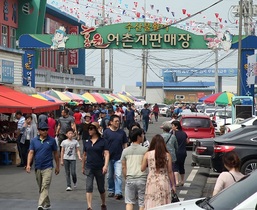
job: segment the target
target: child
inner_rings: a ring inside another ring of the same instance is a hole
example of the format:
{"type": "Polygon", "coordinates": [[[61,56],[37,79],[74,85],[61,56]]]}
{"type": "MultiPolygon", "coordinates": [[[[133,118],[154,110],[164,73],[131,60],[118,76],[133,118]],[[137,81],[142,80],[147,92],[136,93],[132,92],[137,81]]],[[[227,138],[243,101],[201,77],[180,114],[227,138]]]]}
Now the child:
{"type": "Polygon", "coordinates": [[[72,191],[71,184],[70,174],[71,174],[74,185],[74,188],[76,188],[77,177],[76,174],[76,152],[80,161],[82,160],[79,148],[79,143],[77,140],[73,139],[74,133],[73,129],[72,128],[68,128],[66,132],[67,139],[62,142],[60,146],[61,146],[61,165],[65,167],[66,176],[67,186],[66,191],[72,191]]]}

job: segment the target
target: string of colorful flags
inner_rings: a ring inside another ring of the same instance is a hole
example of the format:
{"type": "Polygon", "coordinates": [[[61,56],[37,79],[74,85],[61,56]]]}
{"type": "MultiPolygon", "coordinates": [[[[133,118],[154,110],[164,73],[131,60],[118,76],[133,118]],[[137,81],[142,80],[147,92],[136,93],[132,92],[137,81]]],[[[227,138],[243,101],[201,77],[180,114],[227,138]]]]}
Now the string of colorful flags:
{"type": "MultiPolygon", "coordinates": [[[[160,23],[169,25],[176,22],[181,19],[181,15],[190,18],[191,14],[186,8],[182,8],[180,13],[173,11],[170,6],[166,6],[166,8],[161,8],[161,10],[153,4],[148,5],[145,7],[140,5],[143,3],[135,0],[131,6],[122,0],[118,0],[118,5],[110,1],[110,2],[102,6],[102,0],[48,0],[48,3],[64,12],[66,12],[74,16],[79,20],[89,20],[96,19],[95,25],[96,23],[102,20],[102,10],[104,9],[108,17],[104,20],[107,25],[108,23],[108,18],[110,18],[110,15],[117,15],[113,18],[112,23],[117,23],[122,22],[124,17],[130,18],[134,21],[139,20],[146,19],[147,21],[160,23]],[[168,13],[167,15],[160,14],[160,11],[168,13]],[[150,8],[149,12],[146,8],[150,8]]],[[[220,14],[216,12],[213,15],[218,23],[219,28],[222,29],[226,23],[226,27],[237,27],[238,23],[238,19],[233,23],[229,23],[229,21],[222,17],[220,17],[220,14]]],[[[205,32],[201,29],[198,29],[197,25],[195,21],[191,21],[189,22],[181,23],[179,27],[189,30],[189,26],[194,31],[201,33],[205,32]]],[[[213,21],[206,20],[206,25],[211,25],[213,21]]],[[[206,19],[206,15],[202,14],[202,18],[206,19]]]]}

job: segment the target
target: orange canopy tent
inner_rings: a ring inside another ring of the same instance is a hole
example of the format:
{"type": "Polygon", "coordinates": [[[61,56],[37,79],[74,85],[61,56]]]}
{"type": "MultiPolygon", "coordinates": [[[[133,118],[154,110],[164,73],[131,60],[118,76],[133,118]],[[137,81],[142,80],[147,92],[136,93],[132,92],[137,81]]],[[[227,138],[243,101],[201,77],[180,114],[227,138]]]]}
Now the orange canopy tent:
{"type": "Polygon", "coordinates": [[[0,112],[3,113],[12,113],[18,110],[20,110],[25,113],[37,113],[46,112],[59,109],[60,105],[53,102],[51,102],[44,100],[38,99],[20,92],[14,90],[10,88],[3,85],[0,85],[0,112]]]}

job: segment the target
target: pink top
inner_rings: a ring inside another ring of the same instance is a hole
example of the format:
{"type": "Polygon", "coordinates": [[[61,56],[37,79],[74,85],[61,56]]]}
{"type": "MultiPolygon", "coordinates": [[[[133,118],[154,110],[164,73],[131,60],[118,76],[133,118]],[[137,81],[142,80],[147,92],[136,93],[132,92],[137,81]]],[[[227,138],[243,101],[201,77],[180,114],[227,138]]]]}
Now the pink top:
{"type": "Polygon", "coordinates": [[[222,172],[219,176],[217,180],[215,185],[214,190],[215,191],[219,192],[224,189],[235,183],[235,182],[232,176],[233,175],[236,181],[240,180],[240,179],[245,176],[242,173],[234,171],[229,172],[231,173],[227,172],[222,172]]]}
{"type": "Polygon", "coordinates": [[[54,138],[55,136],[55,130],[56,124],[56,120],[50,117],[48,117],[48,125],[49,129],[48,130],[48,134],[49,136],[54,138]]]}

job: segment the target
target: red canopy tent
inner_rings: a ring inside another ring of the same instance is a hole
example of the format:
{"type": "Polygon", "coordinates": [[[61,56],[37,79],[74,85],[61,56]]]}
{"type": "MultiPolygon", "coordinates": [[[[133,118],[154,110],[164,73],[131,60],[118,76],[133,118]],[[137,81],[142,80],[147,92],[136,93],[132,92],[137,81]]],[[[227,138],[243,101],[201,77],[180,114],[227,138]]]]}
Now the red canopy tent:
{"type": "Polygon", "coordinates": [[[44,100],[38,99],[20,92],[14,90],[10,88],[3,85],[0,85],[0,112],[3,113],[12,113],[18,110],[19,110],[25,113],[37,113],[46,112],[59,109],[60,105],[53,102],[51,102],[44,100]]]}

